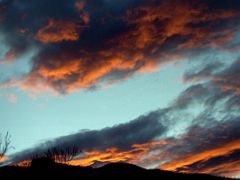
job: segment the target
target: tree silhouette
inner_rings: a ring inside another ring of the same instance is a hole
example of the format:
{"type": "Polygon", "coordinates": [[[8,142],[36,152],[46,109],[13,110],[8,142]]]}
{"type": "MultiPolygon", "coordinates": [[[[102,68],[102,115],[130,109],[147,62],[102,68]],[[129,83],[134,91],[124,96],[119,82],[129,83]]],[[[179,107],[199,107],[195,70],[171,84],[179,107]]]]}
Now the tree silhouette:
{"type": "Polygon", "coordinates": [[[11,143],[11,137],[9,133],[8,132],[4,135],[0,134],[0,160],[4,157],[7,152],[11,147],[10,145],[11,143]]]}
{"type": "Polygon", "coordinates": [[[48,164],[50,165],[54,163],[60,163],[69,164],[67,163],[75,158],[81,151],[77,146],[69,146],[64,148],[54,147],[49,149],[44,153],[40,155],[36,155],[32,157],[32,161],[31,166],[40,166],[48,164]]]}
{"type": "Polygon", "coordinates": [[[68,146],[70,147],[60,148],[56,148],[56,147],[46,150],[48,151],[44,153],[45,157],[46,157],[50,158],[56,162],[62,163],[66,163],[74,159],[74,157],[75,157],[82,151],[76,146],[68,146]]]}

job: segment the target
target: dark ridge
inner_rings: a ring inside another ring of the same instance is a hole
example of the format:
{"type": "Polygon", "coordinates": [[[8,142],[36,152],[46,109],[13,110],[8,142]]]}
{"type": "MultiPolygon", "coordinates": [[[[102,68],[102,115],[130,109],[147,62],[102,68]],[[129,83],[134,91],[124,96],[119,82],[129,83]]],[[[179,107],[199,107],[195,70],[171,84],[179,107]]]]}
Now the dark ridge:
{"type": "Polygon", "coordinates": [[[113,170],[111,171],[120,170],[124,171],[126,170],[137,171],[141,171],[145,170],[145,169],[135,165],[126,163],[109,163],[97,169],[100,170],[110,171],[113,170]]]}
{"type": "Polygon", "coordinates": [[[218,177],[210,175],[204,174],[191,174],[177,173],[168,171],[164,171],[155,169],[149,170],[139,167],[135,165],[124,163],[111,163],[101,167],[97,168],[87,167],[71,166],[63,164],[55,163],[49,161],[45,159],[39,160],[34,160],[31,167],[6,166],[0,168],[0,179],[22,179],[26,180],[35,179],[65,179],[70,180],[85,179],[83,180],[90,179],[102,178],[107,179],[122,179],[126,178],[139,179],[156,179],[165,180],[169,179],[178,180],[188,180],[192,179],[211,180],[230,180],[230,178],[218,177]]]}

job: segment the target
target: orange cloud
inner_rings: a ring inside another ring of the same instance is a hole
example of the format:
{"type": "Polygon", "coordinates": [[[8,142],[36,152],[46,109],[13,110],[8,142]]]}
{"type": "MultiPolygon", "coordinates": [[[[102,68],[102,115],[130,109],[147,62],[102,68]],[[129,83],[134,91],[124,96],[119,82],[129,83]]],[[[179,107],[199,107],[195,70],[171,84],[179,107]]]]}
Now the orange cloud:
{"type": "Polygon", "coordinates": [[[80,65],[81,61],[71,61],[68,63],[63,65],[59,64],[56,63],[52,61],[52,65],[55,66],[54,69],[47,69],[46,67],[40,66],[38,70],[39,75],[45,78],[50,78],[58,80],[63,79],[72,74],[80,70],[80,65]]]}
{"type": "Polygon", "coordinates": [[[82,11],[84,9],[85,5],[84,1],[82,0],[77,0],[75,4],[75,8],[79,11],[82,11]]]}
{"type": "Polygon", "coordinates": [[[52,95],[57,95],[58,93],[57,91],[52,88],[50,83],[45,82],[37,76],[35,75],[37,74],[32,73],[31,76],[27,76],[26,78],[19,80],[11,80],[6,83],[2,85],[1,84],[1,88],[5,89],[18,87],[19,88],[24,91],[29,92],[31,97],[35,99],[36,97],[41,96],[43,92],[49,93],[52,95]]]}
{"type": "Polygon", "coordinates": [[[5,161],[9,159],[7,156],[4,156],[0,158],[0,163],[5,161]]]}
{"type": "Polygon", "coordinates": [[[230,177],[235,178],[239,177],[240,173],[240,168],[239,170],[240,165],[240,161],[238,159],[237,161],[227,162],[219,163],[221,164],[211,167],[207,167],[209,168],[204,169],[201,171],[202,173],[211,174],[216,174],[222,176],[230,177]]]}
{"type": "Polygon", "coordinates": [[[44,43],[56,43],[64,41],[77,41],[79,38],[79,33],[77,25],[74,22],[68,21],[59,20],[53,19],[52,18],[48,20],[48,24],[44,27],[39,30],[36,35],[35,38],[40,41],[44,43]]]}
{"type": "MultiPolygon", "coordinates": [[[[236,177],[240,173],[239,169],[240,161],[236,160],[219,162],[219,164],[212,166],[207,166],[199,169],[189,168],[186,167],[198,162],[206,163],[213,158],[220,157],[225,157],[238,150],[240,150],[240,140],[236,140],[215,148],[205,150],[195,154],[189,154],[185,156],[179,157],[176,160],[176,155],[172,154],[168,152],[168,148],[178,142],[167,140],[160,140],[158,141],[151,141],[147,143],[141,144],[136,144],[132,145],[131,149],[127,150],[121,150],[113,147],[105,150],[99,151],[90,151],[84,152],[84,157],[66,162],[67,164],[77,166],[90,166],[97,162],[99,163],[103,163],[126,162],[138,165],[144,167],[155,167],[160,164],[159,168],[163,170],[178,171],[189,173],[201,173],[214,174],[231,177],[236,177]],[[153,166],[150,165],[153,164],[153,166]]],[[[30,166],[30,160],[25,160],[15,165],[22,166],[30,166]]]]}
{"type": "Polygon", "coordinates": [[[80,13],[80,17],[82,21],[84,24],[88,24],[90,21],[90,13],[85,10],[84,9],[86,5],[86,3],[82,0],[77,0],[76,4],[75,2],[75,7],[78,12],[80,13]]]}
{"type": "Polygon", "coordinates": [[[134,144],[130,150],[122,151],[116,148],[110,148],[104,151],[95,151],[87,152],[85,153],[85,157],[77,160],[73,160],[68,164],[75,165],[86,166],[93,165],[95,161],[102,162],[127,162],[137,164],[139,164],[141,160],[146,155],[151,151],[154,149],[157,149],[166,146],[166,145],[172,143],[169,141],[162,140],[160,141],[153,141],[148,143],[142,144],[134,144]]]}
{"type": "MultiPolygon", "coordinates": [[[[114,53],[110,51],[103,51],[96,54],[97,57],[102,57],[102,60],[96,61],[94,65],[88,66],[88,60],[92,56],[87,55],[81,59],[70,59],[67,61],[62,63],[53,57],[51,57],[52,59],[48,61],[48,66],[43,65],[38,67],[32,72],[24,79],[20,80],[14,80],[10,81],[3,86],[4,88],[15,87],[19,87],[24,90],[31,92],[42,92],[51,91],[54,84],[55,88],[53,91],[60,92],[64,89],[64,93],[70,93],[82,89],[88,88],[93,85],[100,83],[99,81],[105,76],[114,71],[121,70],[131,70],[135,68],[137,63],[144,61],[142,54],[137,54],[130,59],[125,53],[114,53]],[[69,85],[68,83],[61,84],[61,80],[62,82],[68,81],[72,76],[76,80],[73,82],[69,81],[69,85]]],[[[153,70],[150,67],[145,69],[140,69],[139,72],[144,72],[153,70]]]]}
{"type": "MultiPolygon", "coordinates": [[[[240,97],[240,86],[238,87],[232,85],[232,87],[229,83],[229,85],[224,85],[220,86],[221,88],[228,91],[228,90],[235,91],[240,97]]],[[[239,81],[239,83],[240,83],[240,82],[239,81]]]]}
{"type": "Polygon", "coordinates": [[[87,12],[83,12],[80,16],[82,20],[85,24],[88,24],[90,21],[90,14],[87,12]]]}
{"type": "MultiPolygon", "coordinates": [[[[161,159],[162,156],[158,153],[158,154],[154,153],[156,154],[149,155],[150,152],[158,150],[165,147],[166,146],[173,143],[172,141],[166,140],[155,140],[157,141],[152,141],[142,144],[136,144],[132,145],[132,148],[128,150],[121,150],[113,147],[102,151],[90,151],[84,152],[84,157],[66,162],[68,165],[81,166],[89,166],[93,165],[96,161],[104,163],[105,162],[126,162],[134,164],[145,165],[144,163],[146,163],[146,159],[150,162],[152,161],[161,159]]],[[[31,165],[31,161],[32,160],[26,159],[22,161],[14,164],[14,165],[24,167],[28,167],[31,165]]]]}
{"type": "Polygon", "coordinates": [[[31,160],[25,160],[23,161],[22,161],[18,163],[14,164],[14,166],[25,167],[30,167],[31,165],[31,160]]]}
{"type": "Polygon", "coordinates": [[[120,52],[115,54],[111,53],[113,52],[103,51],[105,52],[100,52],[99,51],[98,56],[106,60],[104,61],[99,61],[93,66],[89,68],[82,66],[79,72],[82,72],[82,79],[80,75],[80,78],[76,82],[69,84],[67,92],[68,93],[75,91],[79,89],[86,88],[90,87],[90,86],[98,83],[100,79],[114,71],[119,70],[130,70],[135,68],[137,62],[143,60],[143,56],[140,54],[133,57],[132,58],[132,59],[128,61],[128,58],[126,54],[120,52]]]}
{"type": "Polygon", "coordinates": [[[204,46],[209,46],[218,47],[223,44],[232,40],[233,36],[233,29],[215,31],[211,31],[209,28],[215,23],[220,20],[222,21],[230,19],[236,17],[240,16],[239,12],[231,10],[218,10],[205,13],[208,5],[200,4],[196,6],[192,3],[188,3],[181,1],[176,1],[175,0],[163,2],[160,6],[152,5],[147,5],[133,10],[128,12],[126,19],[128,23],[137,26],[133,31],[126,35],[128,39],[135,39],[135,46],[140,49],[143,49],[147,47],[152,45],[159,46],[166,43],[166,40],[170,37],[176,36],[189,37],[185,42],[179,42],[178,48],[196,48],[204,46]],[[208,25],[203,27],[193,28],[194,25],[200,24],[201,23],[207,23],[208,25]]]}
{"type": "Polygon", "coordinates": [[[231,142],[230,142],[219,147],[218,147],[211,149],[206,150],[202,152],[200,152],[196,154],[190,154],[188,155],[172,161],[168,163],[166,163],[160,166],[160,168],[166,170],[175,171],[179,168],[201,161],[207,161],[212,158],[222,156],[228,155],[237,150],[240,150],[240,140],[236,140],[231,142]]]}

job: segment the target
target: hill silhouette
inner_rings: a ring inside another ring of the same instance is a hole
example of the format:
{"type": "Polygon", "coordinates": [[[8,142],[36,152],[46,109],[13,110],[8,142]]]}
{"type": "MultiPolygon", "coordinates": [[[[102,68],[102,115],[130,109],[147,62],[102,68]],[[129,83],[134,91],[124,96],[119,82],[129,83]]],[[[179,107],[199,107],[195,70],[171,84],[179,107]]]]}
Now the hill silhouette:
{"type": "Polygon", "coordinates": [[[102,167],[97,168],[87,167],[71,166],[64,164],[56,163],[46,159],[42,159],[33,161],[30,167],[7,166],[0,168],[0,179],[26,179],[24,180],[33,179],[66,179],[70,180],[81,179],[94,179],[98,178],[111,179],[117,178],[118,179],[130,178],[135,179],[147,179],[145,178],[154,179],[171,179],[182,180],[199,179],[203,180],[207,179],[212,180],[230,180],[230,178],[218,177],[210,175],[202,174],[190,174],[178,173],[167,171],[160,170],[156,169],[149,170],[139,167],[135,165],[124,163],[111,163],[106,165],[102,167]]]}

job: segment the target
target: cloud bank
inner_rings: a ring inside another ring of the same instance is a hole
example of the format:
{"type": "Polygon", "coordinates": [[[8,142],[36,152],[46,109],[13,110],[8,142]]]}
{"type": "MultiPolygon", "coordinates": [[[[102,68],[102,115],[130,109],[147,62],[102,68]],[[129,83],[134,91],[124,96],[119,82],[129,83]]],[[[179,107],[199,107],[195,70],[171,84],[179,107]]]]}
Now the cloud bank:
{"type": "Polygon", "coordinates": [[[32,92],[40,91],[44,92],[49,91],[65,94],[80,90],[97,88],[118,82],[127,79],[135,74],[154,71],[162,63],[179,60],[199,53],[203,50],[209,48],[222,48],[230,43],[234,39],[239,27],[240,5],[237,0],[230,1],[224,0],[219,3],[215,0],[205,1],[180,1],[174,0],[166,1],[156,0],[142,1],[131,0],[123,1],[92,0],[88,1],[80,0],[54,0],[50,2],[46,0],[34,0],[30,2],[26,0],[2,0],[0,4],[1,20],[0,33],[2,37],[2,42],[7,50],[1,62],[12,62],[22,56],[34,50],[36,54],[31,60],[31,70],[20,78],[13,76],[2,82],[2,87],[15,87],[32,92]]]}

